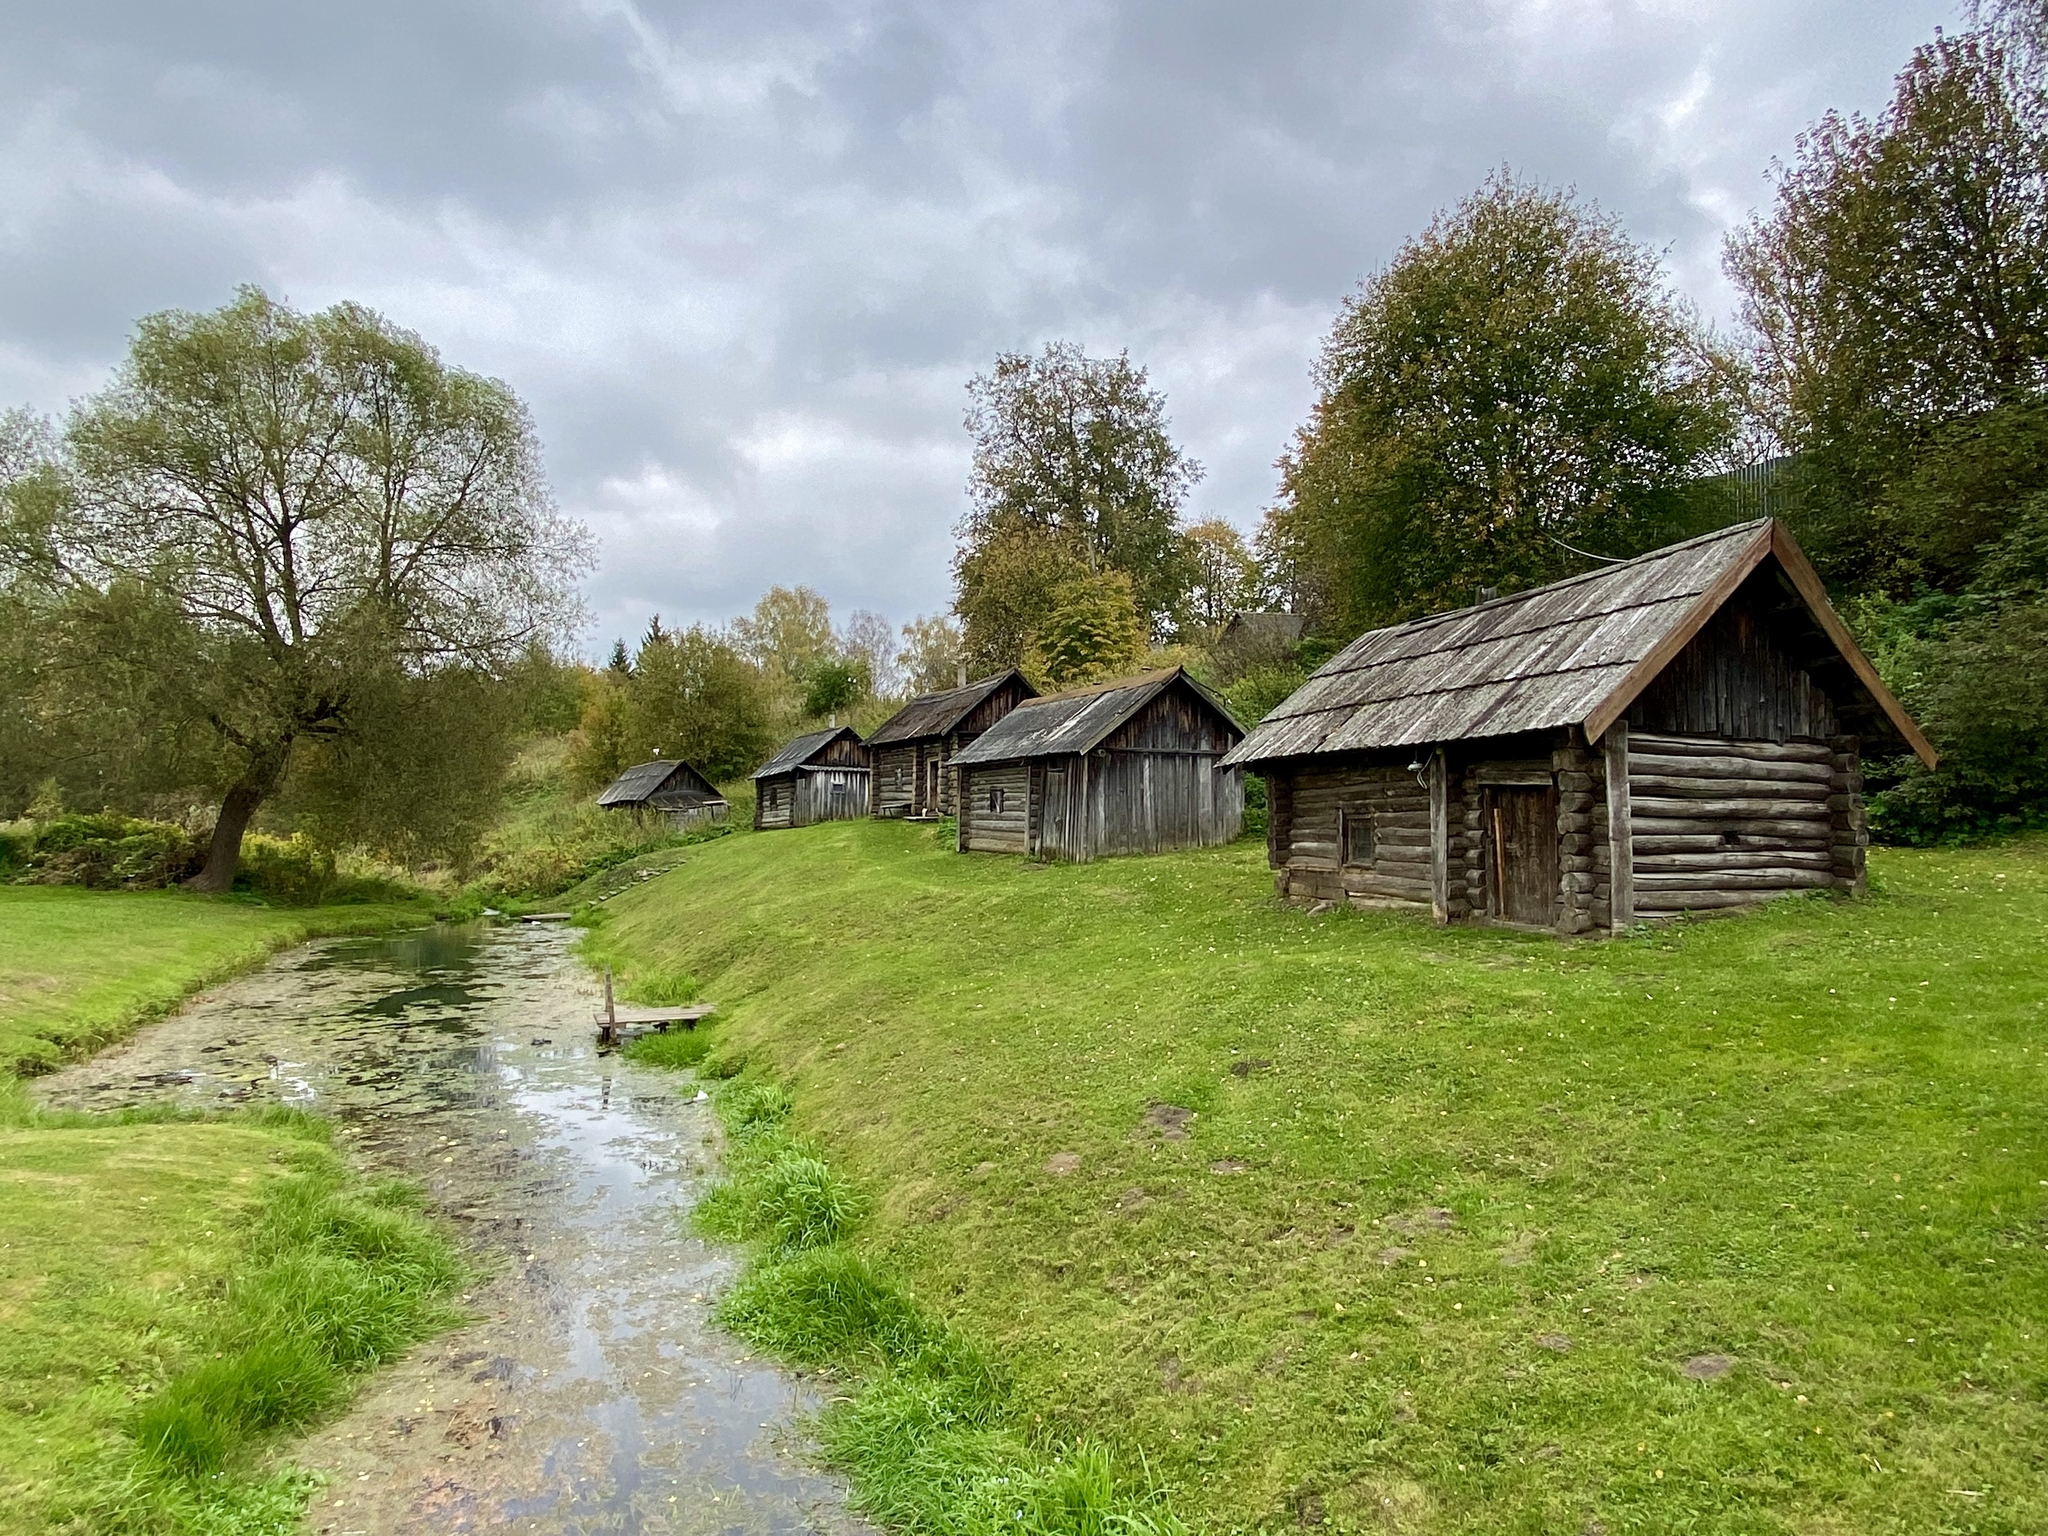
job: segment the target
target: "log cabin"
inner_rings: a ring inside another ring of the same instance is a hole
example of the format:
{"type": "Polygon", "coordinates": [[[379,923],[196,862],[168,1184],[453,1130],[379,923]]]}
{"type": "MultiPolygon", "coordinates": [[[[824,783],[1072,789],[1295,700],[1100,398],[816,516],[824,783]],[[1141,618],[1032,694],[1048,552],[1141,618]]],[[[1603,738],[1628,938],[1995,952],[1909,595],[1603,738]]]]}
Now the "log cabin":
{"type": "Polygon", "coordinates": [[[1224,761],[1263,773],[1268,785],[1269,857],[1281,896],[1295,900],[1429,906],[1438,921],[1476,920],[1576,934],[1750,904],[1793,891],[1864,889],[1867,833],[1861,765],[1865,754],[1936,756],[1915,723],[1885,687],[1829,603],[1817,574],[1781,522],[1763,518],[1553,584],[1376,631],[1355,639],[1259,725],[1224,761]]]}
{"type": "Polygon", "coordinates": [[[1239,836],[1243,822],[1243,775],[1222,760],[1244,733],[1223,703],[1178,667],[1023,701],[953,759],[959,776],[957,848],[1073,861],[1227,843],[1239,836]]]}
{"type": "Polygon", "coordinates": [[[661,816],[683,829],[725,821],[730,806],[704,773],[684,761],[659,759],[625,769],[596,799],[597,806],[610,810],[631,812],[637,822],[651,815],[661,816]]]}
{"type": "Polygon", "coordinates": [[[835,727],[804,734],[792,739],[751,776],[757,792],[753,825],[758,830],[798,827],[821,821],[859,818],[865,814],[869,798],[869,772],[867,749],[859,734],[850,727],[835,727]]]}
{"type": "Polygon", "coordinates": [[[1037,696],[1037,691],[1015,668],[956,688],[917,696],[868,737],[872,768],[870,813],[878,817],[934,818],[953,812],[952,760],[1021,701],[1037,696]]]}

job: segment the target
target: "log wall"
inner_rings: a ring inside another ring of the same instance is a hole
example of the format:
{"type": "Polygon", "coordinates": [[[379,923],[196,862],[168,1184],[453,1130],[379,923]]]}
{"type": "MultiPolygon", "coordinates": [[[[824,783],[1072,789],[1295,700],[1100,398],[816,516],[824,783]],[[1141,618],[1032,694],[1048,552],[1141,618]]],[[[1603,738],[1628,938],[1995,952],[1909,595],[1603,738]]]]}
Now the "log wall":
{"type": "MultiPolygon", "coordinates": [[[[1844,863],[1853,865],[1860,850],[1855,838],[1861,829],[1860,793],[1835,788],[1852,770],[1837,769],[1835,747],[1829,742],[1736,740],[1702,735],[1665,735],[1630,729],[1627,756],[1635,914],[1644,919],[1668,918],[1684,911],[1741,906],[1798,890],[1854,887],[1836,872],[1837,817],[1840,821],[1844,863]]],[[[1603,926],[1611,920],[1611,884],[1604,794],[1594,816],[1592,918],[1603,926]]],[[[1604,786],[1604,764],[1595,761],[1604,786]]]]}
{"type": "Polygon", "coordinates": [[[1278,870],[1279,894],[1292,899],[1347,901],[1368,905],[1389,902],[1431,902],[1430,811],[1428,789],[1402,765],[1325,766],[1269,775],[1269,858],[1278,870]],[[1374,858],[1370,865],[1342,865],[1338,840],[1338,811],[1371,817],[1374,828],[1374,858]]]}
{"type": "Polygon", "coordinates": [[[1029,772],[1023,763],[959,769],[958,848],[963,851],[1022,853],[1028,852],[1029,772]],[[989,806],[990,792],[999,787],[1003,792],[1003,810],[993,812],[989,806]]]}
{"type": "Polygon", "coordinates": [[[874,749],[871,812],[878,816],[903,816],[911,814],[915,805],[918,777],[923,767],[920,743],[908,742],[874,749]]]}

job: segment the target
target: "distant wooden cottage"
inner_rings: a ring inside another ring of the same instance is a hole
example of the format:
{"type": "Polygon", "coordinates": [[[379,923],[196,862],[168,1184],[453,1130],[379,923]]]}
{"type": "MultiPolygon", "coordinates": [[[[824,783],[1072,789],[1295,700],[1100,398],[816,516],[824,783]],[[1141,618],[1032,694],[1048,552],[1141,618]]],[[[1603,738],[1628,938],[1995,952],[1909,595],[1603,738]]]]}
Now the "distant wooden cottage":
{"type": "Polygon", "coordinates": [[[1077,861],[1231,842],[1242,832],[1243,776],[1222,759],[1245,733],[1222,703],[1181,669],[1174,668],[1024,701],[953,759],[959,777],[958,846],[961,851],[1009,852],[1077,861]]]}
{"type": "Polygon", "coordinates": [[[1817,575],[1781,523],[1765,518],[1561,582],[1360,636],[1258,726],[1226,761],[1264,773],[1269,789],[1269,854],[1282,896],[1308,900],[1429,904],[1439,920],[1481,919],[1575,933],[1699,910],[1738,906],[1794,890],[1863,888],[1867,837],[1860,765],[1863,752],[1935,754],[1831,609],[1817,575]]]}
{"type": "Polygon", "coordinates": [[[868,753],[860,735],[850,727],[836,727],[804,734],[791,740],[751,776],[757,791],[753,826],[758,829],[798,827],[821,821],[857,818],[865,814],[869,795],[868,753]]]}
{"type": "Polygon", "coordinates": [[[1015,669],[949,690],[922,695],[912,700],[871,734],[867,741],[872,755],[871,812],[879,817],[937,817],[953,812],[952,763],[957,754],[1022,701],[1037,696],[1037,690],[1015,669]]]}
{"type": "Polygon", "coordinates": [[[596,805],[610,810],[629,811],[638,819],[655,813],[684,826],[724,821],[730,808],[708,777],[691,765],[679,760],[657,760],[627,768],[597,797],[596,805]]]}

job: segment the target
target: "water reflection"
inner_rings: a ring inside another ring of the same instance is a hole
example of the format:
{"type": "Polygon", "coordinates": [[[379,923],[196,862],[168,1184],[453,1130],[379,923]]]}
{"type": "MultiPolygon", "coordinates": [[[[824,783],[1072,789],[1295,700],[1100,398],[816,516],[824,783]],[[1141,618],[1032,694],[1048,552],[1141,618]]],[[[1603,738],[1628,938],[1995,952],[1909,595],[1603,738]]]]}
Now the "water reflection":
{"type": "Polygon", "coordinates": [[[441,927],[387,939],[333,941],[307,947],[211,992],[126,1045],[42,1082],[47,1102],[88,1109],[167,1101],[205,1105],[274,1101],[311,1107],[337,1120],[339,1141],[372,1170],[418,1179],[460,1231],[486,1278],[470,1295],[479,1321],[377,1377],[349,1415],[299,1448],[297,1459],[332,1475],[310,1525],[332,1535],[408,1531],[779,1531],[852,1529],[836,1486],[791,1455],[781,1428],[802,1404],[799,1386],[707,1327],[707,1305],[732,1272],[730,1257],[682,1233],[675,1211],[695,1198],[710,1168],[715,1128],[664,1076],[595,1052],[590,1021],[598,998],[563,929],[441,927]]]}

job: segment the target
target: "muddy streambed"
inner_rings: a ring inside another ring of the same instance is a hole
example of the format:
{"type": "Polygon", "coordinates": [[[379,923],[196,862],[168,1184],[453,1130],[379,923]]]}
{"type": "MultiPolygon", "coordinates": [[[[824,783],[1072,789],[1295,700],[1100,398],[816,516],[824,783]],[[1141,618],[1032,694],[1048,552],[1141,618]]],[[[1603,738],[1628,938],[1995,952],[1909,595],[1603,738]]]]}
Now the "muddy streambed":
{"type": "Polygon", "coordinates": [[[716,1139],[708,1105],[679,1096],[676,1078],[596,1052],[591,1021],[598,994],[559,927],[443,928],[394,938],[323,941],[280,956],[262,970],[217,987],[120,1047],[40,1082],[46,1103],[93,1110],[167,1101],[206,1106],[281,1101],[333,1117],[341,1144],[367,1172],[417,1180],[463,1236],[478,1274],[465,1305],[476,1320],[372,1377],[345,1417],[291,1449],[292,1459],[330,1479],[311,1507],[308,1529],[334,1536],[405,1532],[855,1532],[838,1483],[807,1464],[791,1424],[812,1403],[803,1386],[709,1326],[708,1307],[736,1269],[732,1255],[687,1234],[680,1217],[715,1171],[716,1139]]]}

